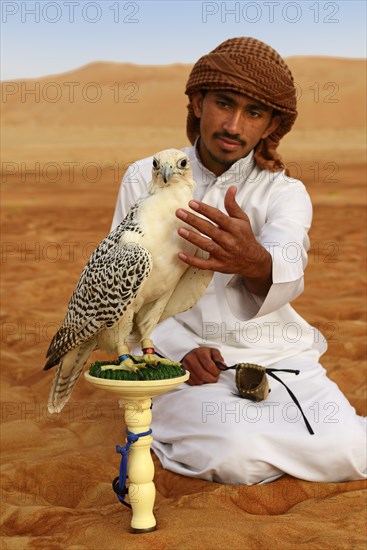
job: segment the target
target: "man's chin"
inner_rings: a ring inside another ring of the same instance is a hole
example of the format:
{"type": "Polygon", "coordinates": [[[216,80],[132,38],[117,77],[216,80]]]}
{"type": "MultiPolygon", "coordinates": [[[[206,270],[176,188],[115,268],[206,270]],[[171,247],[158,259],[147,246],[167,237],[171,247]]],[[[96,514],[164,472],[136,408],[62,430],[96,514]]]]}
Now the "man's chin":
{"type": "Polygon", "coordinates": [[[249,153],[241,147],[241,151],[228,151],[222,150],[215,144],[211,145],[215,145],[209,148],[204,144],[202,144],[202,155],[200,149],[200,144],[199,147],[199,152],[205,165],[205,158],[208,160],[206,166],[214,172],[217,173],[222,173],[229,169],[232,165],[238,161],[246,156],[249,153]]]}
{"type": "Polygon", "coordinates": [[[230,167],[239,160],[243,158],[244,155],[240,155],[229,152],[225,152],[220,154],[214,154],[210,152],[210,156],[213,161],[222,166],[228,168],[230,167]]]}

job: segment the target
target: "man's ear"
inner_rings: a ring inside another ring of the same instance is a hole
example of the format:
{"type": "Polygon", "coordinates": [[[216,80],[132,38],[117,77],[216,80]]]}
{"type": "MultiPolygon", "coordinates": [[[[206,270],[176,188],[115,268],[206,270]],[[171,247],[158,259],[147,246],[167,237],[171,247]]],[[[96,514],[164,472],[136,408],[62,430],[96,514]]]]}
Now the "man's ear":
{"type": "Polygon", "coordinates": [[[274,132],[277,129],[281,122],[281,117],[280,115],[276,115],[274,116],[273,116],[269,124],[262,136],[262,139],[264,139],[274,132]]]}
{"type": "Polygon", "coordinates": [[[191,102],[195,116],[200,119],[202,112],[203,94],[200,92],[195,92],[192,96],[191,102]]]}

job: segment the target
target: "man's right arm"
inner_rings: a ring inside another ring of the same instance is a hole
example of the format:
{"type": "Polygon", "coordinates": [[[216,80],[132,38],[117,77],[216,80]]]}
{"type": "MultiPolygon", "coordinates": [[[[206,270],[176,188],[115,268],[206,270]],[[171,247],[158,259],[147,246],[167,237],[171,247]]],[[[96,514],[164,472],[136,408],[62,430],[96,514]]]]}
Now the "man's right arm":
{"type": "Polygon", "coordinates": [[[220,352],[217,348],[202,347],[198,347],[187,353],[181,361],[184,366],[190,373],[190,378],[187,384],[194,385],[200,385],[206,383],[213,383],[217,382],[221,371],[215,363],[217,361],[224,363],[225,362],[220,352]]]}

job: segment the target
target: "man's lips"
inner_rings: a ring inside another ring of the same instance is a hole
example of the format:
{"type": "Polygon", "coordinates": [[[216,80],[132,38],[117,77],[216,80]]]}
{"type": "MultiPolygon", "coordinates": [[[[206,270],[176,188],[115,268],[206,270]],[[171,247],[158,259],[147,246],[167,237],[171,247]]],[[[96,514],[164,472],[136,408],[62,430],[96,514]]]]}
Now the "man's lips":
{"type": "Polygon", "coordinates": [[[221,136],[217,136],[216,138],[219,146],[223,149],[227,151],[232,151],[236,150],[242,146],[242,143],[236,140],[234,140],[221,136]]]}

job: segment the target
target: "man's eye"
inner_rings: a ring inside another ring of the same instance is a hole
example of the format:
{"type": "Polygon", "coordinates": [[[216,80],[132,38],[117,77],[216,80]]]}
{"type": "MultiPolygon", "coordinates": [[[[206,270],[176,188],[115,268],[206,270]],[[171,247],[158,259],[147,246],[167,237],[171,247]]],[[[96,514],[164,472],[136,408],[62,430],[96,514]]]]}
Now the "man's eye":
{"type": "Polygon", "coordinates": [[[249,115],[253,118],[259,118],[261,115],[262,114],[256,111],[249,111],[249,115]]]}
{"type": "Polygon", "coordinates": [[[228,106],[228,103],[224,101],[217,101],[217,105],[221,107],[225,107],[228,106]]]}

